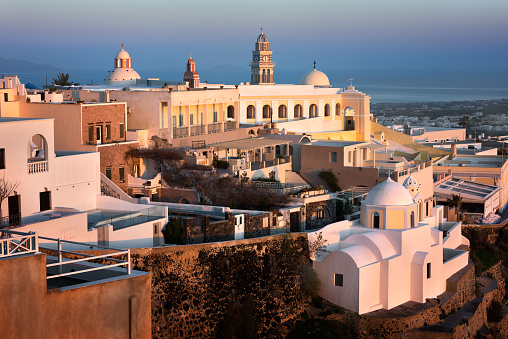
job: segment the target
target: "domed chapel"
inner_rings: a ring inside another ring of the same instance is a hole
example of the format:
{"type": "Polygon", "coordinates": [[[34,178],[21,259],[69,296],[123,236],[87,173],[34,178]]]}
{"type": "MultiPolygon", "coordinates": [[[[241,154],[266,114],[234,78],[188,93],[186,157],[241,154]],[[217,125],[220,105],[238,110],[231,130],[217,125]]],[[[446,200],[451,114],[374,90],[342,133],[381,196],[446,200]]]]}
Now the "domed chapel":
{"type": "Polygon", "coordinates": [[[469,241],[461,235],[461,222],[447,222],[443,218],[443,206],[434,206],[427,218],[421,212],[422,198],[419,192],[420,186],[414,177],[410,176],[401,184],[389,178],[373,187],[362,202],[360,220],[339,222],[331,224],[318,231],[309,234],[309,242],[316,238],[320,232],[327,243],[326,248],[329,252],[317,255],[313,260],[313,265],[322,283],[320,295],[330,302],[362,314],[381,309],[390,309],[410,301],[423,303],[428,298],[436,298],[446,290],[446,280],[468,264],[468,251],[457,249],[462,245],[469,245],[469,241]]]}

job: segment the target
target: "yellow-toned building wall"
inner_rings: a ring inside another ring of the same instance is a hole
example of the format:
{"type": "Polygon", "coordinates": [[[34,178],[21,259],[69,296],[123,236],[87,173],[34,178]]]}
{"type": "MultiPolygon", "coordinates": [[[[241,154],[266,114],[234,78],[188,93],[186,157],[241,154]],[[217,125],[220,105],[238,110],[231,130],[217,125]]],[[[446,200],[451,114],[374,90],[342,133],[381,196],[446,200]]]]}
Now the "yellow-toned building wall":
{"type": "Polygon", "coordinates": [[[406,217],[405,214],[405,210],[388,210],[388,227],[386,228],[393,229],[404,229],[405,227],[405,221],[406,217]]]}

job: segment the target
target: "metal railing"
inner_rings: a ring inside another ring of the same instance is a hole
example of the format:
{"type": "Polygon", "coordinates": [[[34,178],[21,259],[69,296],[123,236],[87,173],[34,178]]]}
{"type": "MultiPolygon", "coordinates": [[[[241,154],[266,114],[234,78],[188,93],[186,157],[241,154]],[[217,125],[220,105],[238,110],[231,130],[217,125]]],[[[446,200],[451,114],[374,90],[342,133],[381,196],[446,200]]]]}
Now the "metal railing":
{"type": "Polygon", "coordinates": [[[102,180],[101,181],[101,194],[107,196],[114,197],[112,198],[120,199],[120,194],[116,192],[102,180]]]}
{"type": "MultiPolygon", "coordinates": [[[[102,270],[114,267],[126,266],[126,273],[131,275],[130,249],[124,250],[98,245],[94,245],[40,236],[39,239],[52,241],[57,243],[57,253],[58,261],[53,263],[46,264],[46,268],[57,267],[59,272],[56,274],[47,275],[48,280],[60,277],[73,275],[100,270],[102,270]],[[79,245],[87,247],[95,247],[101,249],[111,250],[116,252],[100,255],[93,255],[82,253],[65,250],[61,249],[64,243],[66,244],[79,245]],[[99,265],[94,267],[76,270],[75,267],[70,268],[70,265],[82,262],[88,262],[97,259],[104,259],[108,261],[115,262],[114,264],[104,265],[99,265]],[[79,256],[85,257],[78,259],[70,259],[64,260],[64,255],[79,256]],[[127,255],[127,260],[115,259],[113,257],[122,255],[127,255]],[[65,272],[65,268],[69,268],[67,272],[65,272]]],[[[55,250],[53,249],[40,246],[38,248],[50,252],[55,250]]]]}
{"type": "Polygon", "coordinates": [[[11,256],[29,253],[36,253],[41,250],[50,256],[52,252],[56,252],[57,262],[46,263],[47,271],[47,280],[60,277],[107,269],[114,267],[126,266],[126,273],[131,275],[130,249],[117,249],[109,247],[58,239],[40,236],[33,232],[28,233],[9,230],[0,230],[0,243],[1,249],[0,256],[11,256]],[[67,244],[77,246],[82,246],[87,249],[94,248],[113,251],[115,252],[99,255],[94,255],[66,250],[62,249],[63,244],[67,244]],[[102,259],[114,263],[107,265],[97,264],[91,265],[86,268],[80,269],[76,264],[84,262],[88,262],[92,264],[92,260],[102,259]],[[56,249],[39,245],[39,240],[44,240],[56,243],[56,249]],[[116,259],[113,257],[126,255],[126,260],[116,259]],[[53,267],[57,267],[57,273],[53,274],[49,272],[53,267]],[[74,258],[64,258],[64,256],[71,256],[74,258]],[[79,259],[74,259],[76,256],[83,257],[79,259]]]}
{"type": "Polygon", "coordinates": [[[21,214],[15,214],[11,215],[0,218],[0,228],[5,228],[17,226],[21,226],[21,214]]]}
{"type": "Polygon", "coordinates": [[[189,135],[189,128],[187,127],[174,127],[173,130],[173,137],[176,138],[181,137],[185,137],[189,135]]]}
{"type": "Polygon", "coordinates": [[[1,230],[0,243],[0,257],[6,257],[29,253],[34,253],[38,252],[38,239],[36,233],[23,233],[12,236],[14,232],[5,230],[1,230]]]}
{"type": "Polygon", "coordinates": [[[46,172],[49,170],[48,161],[40,161],[36,162],[31,162],[27,164],[27,168],[28,174],[33,174],[37,173],[46,172]]]}
{"type": "Polygon", "coordinates": [[[208,133],[212,133],[221,132],[222,130],[222,123],[219,122],[217,123],[208,124],[208,133]]]}
{"type": "Polygon", "coordinates": [[[206,133],[205,127],[207,126],[203,125],[198,125],[196,126],[191,126],[190,129],[190,135],[192,136],[197,135],[201,135],[206,133]]]}
{"type": "Polygon", "coordinates": [[[224,131],[232,131],[237,129],[237,122],[235,121],[227,121],[225,122],[224,123],[224,131]]]}

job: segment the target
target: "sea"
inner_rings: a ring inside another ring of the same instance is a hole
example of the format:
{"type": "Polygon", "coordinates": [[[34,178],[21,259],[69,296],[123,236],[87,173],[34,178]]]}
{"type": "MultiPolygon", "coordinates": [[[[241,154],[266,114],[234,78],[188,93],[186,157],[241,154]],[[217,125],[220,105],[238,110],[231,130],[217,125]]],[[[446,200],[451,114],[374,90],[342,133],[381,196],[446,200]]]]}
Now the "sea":
{"type": "MultiPolygon", "coordinates": [[[[352,82],[356,89],[369,95],[372,103],[399,102],[437,102],[508,99],[508,69],[501,69],[396,69],[321,70],[328,76],[333,87],[346,87],[352,82]]],[[[201,70],[197,69],[200,75],[201,82],[228,84],[238,84],[249,81],[250,72],[247,67],[243,68],[236,66],[225,65],[213,68],[201,70]]],[[[102,84],[108,70],[63,70],[69,73],[71,81],[82,84],[102,84]]],[[[144,78],[157,78],[170,81],[182,81],[184,69],[175,70],[171,69],[151,70],[135,69],[144,78]]],[[[275,82],[279,84],[298,84],[302,76],[309,70],[295,69],[276,69],[274,73],[275,82]]],[[[22,82],[29,81],[40,86],[52,83],[52,78],[56,77],[57,73],[17,73],[22,82]]]]}

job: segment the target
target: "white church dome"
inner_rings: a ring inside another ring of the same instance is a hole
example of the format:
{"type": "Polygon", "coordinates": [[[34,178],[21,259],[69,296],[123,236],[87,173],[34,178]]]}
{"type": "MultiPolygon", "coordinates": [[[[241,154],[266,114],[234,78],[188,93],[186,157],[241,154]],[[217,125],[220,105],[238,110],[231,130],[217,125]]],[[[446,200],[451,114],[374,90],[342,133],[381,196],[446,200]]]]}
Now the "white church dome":
{"type": "Polygon", "coordinates": [[[404,180],[403,185],[405,187],[418,187],[419,185],[416,179],[412,177],[412,175],[409,176],[409,177],[404,180]]]}
{"type": "Polygon", "coordinates": [[[306,74],[301,78],[300,83],[302,85],[310,85],[322,87],[331,87],[330,84],[329,80],[325,73],[318,71],[314,66],[314,69],[306,74]]]}
{"type": "Polygon", "coordinates": [[[364,203],[368,205],[391,206],[401,206],[410,205],[414,203],[413,199],[411,195],[407,189],[402,185],[394,181],[389,177],[388,179],[378,184],[370,190],[365,199],[364,203]]]}
{"type": "Polygon", "coordinates": [[[123,45],[122,47],[122,50],[117,53],[116,58],[117,59],[129,59],[130,57],[129,53],[123,49],[123,45]]]}

